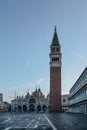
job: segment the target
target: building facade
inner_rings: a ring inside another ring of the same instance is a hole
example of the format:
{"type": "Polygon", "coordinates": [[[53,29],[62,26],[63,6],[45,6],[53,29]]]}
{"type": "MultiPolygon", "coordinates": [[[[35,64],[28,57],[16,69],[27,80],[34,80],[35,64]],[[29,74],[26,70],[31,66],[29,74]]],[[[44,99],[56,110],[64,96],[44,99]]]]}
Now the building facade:
{"type": "Polygon", "coordinates": [[[7,112],[11,111],[11,107],[10,103],[9,103],[5,101],[3,103],[3,112],[7,112]]]}
{"type": "Polygon", "coordinates": [[[3,95],[4,94],[0,93],[0,111],[3,111],[3,95]]]}
{"type": "Polygon", "coordinates": [[[36,89],[31,95],[29,92],[24,96],[26,97],[21,96],[17,96],[16,99],[12,100],[11,103],[11,111],[16,111],[17,112],[18,111],[23,112],[27,111],[32,112],[36,111],[37,112],[44,111],[44,112],[48,111],[48,104],[49,106],[48,102],[48,98],[45,98],[45,96],[42,92],[40,88],[38,89],[36,89]]]}
{"type": "Polygon", "coordinates": [[[69,110],[70,112],[81,113],[87,113],[87,67],[86,67],[78,79],[70,90],[69,105],[69,110]]]}
{"type": "Polygon", "coordinates": [[[65,94],[67,95],[62,95],[61,97],[62,109],[63,112],[68,112],[69,110],[69,94],[65,94]]]}
{"type": "Polygon", "coordinates": [[[57,34],[56,28],[55,26],[54,34],[51,46],[50,47],[50,55],[49,53],[50,59],[50,112],[57,112],[61,111],[61,46],[59,42],[57,34]]]}

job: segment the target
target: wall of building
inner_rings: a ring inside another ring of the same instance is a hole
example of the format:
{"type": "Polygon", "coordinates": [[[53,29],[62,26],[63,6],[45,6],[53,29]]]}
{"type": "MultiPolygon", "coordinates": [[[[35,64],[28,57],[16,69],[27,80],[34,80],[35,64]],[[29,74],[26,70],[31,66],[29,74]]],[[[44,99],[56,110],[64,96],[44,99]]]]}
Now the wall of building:
{"type": "Polygon", "coordinates": [[[3,111],[3,95],[4,94],[0,93],[0,111],[3,111]]]}
{"type": "Polygon", "coordinates": [[[80,76],[76,82],[73,86],[70,91],[69,104],[69,110],[70,112],[83,113],[87,113],[87,66],[80,76]]]}
{"type": "Polygon", "coordinates": [[[65,95],[62,95],[61,98],[62,107],[62,111],[63,111],[67,112],[69,108],[69,94],[65,95]]]}

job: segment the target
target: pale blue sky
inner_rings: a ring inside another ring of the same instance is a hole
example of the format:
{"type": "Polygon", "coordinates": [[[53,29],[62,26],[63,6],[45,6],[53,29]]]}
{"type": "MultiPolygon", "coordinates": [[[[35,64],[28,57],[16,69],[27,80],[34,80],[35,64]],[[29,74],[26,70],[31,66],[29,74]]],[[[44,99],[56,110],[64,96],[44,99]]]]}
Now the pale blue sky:
{"type": "Polygon", "coordinates": [[[59,39],[62,49],[62,93],[64,94],[68,93],[70,89],[87,65],[87,0],[1,0],[0,3],[0,93],[4,93],[4,100],[12,100],[9,96],[13,97],[15,90],[17,94],[25,94],[27,90],[33,91],[36,87],[36,85],[40,86],[43,92],[47,94],[49,91],[49,58],[50,46],[52,39],[54,31],[54,27],[56,24],[59,39]]]}

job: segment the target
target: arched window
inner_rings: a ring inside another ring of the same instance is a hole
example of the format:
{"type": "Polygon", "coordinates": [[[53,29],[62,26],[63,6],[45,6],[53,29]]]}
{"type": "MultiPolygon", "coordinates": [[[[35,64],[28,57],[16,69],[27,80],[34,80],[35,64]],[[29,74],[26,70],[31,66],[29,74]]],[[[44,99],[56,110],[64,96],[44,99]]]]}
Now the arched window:
{"type": "Polygon", "coordinates": [[[29,102],[29,104],[32,103],[36,103],[34,98],[31,98],[29,102]]]}
{"type": "Polygon", "coordinates": [[[56,60],[57,62],[57,58],[56,56],[56,60]]]}
{"type": "Polygon", "coordinates": [[[57,61],[59,61],[59,57],[58,56],[57,61]]]}
{"type": "Polygon", "coordinates": [[[55,58],[54,56],[54,60],[55,62],[55,58]]]}
{"type": "Polygon", "coordinates": [[[52,61],[54,61],[54,58],[52,56],[52,61]]]}
{"type": "Polygon", "coordinates": [[[66,102],[65,98],[64,100],[63,98],[63,102],[66,102]]]}

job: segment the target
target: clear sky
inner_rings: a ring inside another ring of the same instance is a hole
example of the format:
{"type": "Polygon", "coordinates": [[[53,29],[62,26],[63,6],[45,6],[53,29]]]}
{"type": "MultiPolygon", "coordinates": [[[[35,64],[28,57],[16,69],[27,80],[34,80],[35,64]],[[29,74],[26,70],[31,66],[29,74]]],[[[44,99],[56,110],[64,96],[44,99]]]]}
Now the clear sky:
{"type": "Polygon", "coordinates": [[[4,100],[9,101],[13,98],[16,90],[16,94],[20,95],[24,94],[28,91],[32,91],[37,87],[35,86],[39,86],[45,94],[49,94],[49,58],[50,46],[52,39],[54,31],[54,26],[57,25],[57,31],[59,39],[62,49],[62,94],[67,94],[72,86],[80,75],[87,65],[87,0],[0,0],[0,93],[3,93],[4,100]]]}

